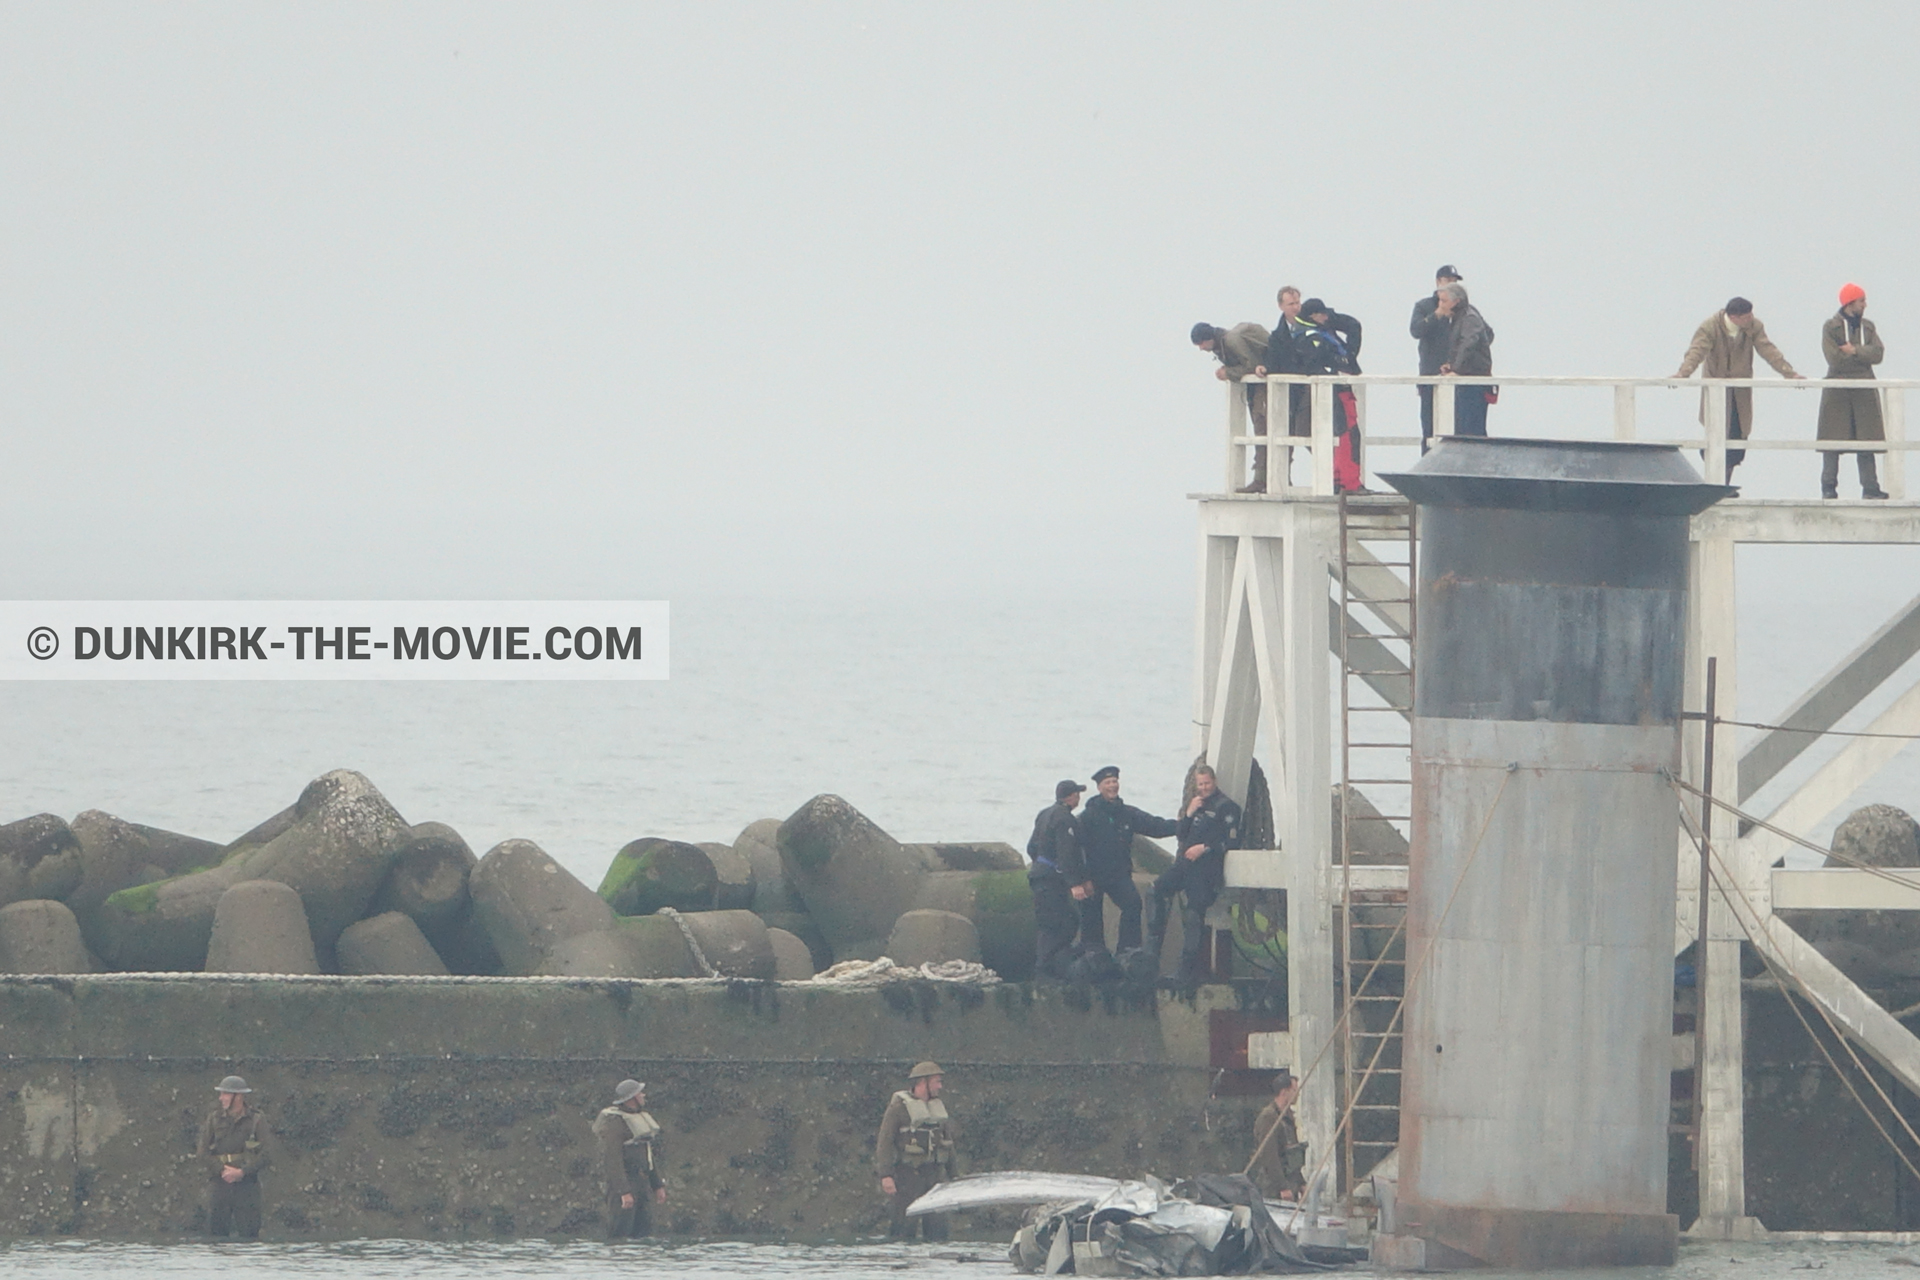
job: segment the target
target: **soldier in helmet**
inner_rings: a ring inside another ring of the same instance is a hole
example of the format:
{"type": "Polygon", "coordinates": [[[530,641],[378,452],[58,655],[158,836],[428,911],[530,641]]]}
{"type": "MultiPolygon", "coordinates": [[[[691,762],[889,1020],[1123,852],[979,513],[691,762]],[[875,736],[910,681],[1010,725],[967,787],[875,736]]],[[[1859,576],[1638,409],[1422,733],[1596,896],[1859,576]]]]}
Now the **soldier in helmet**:
{"type": "Polygon", "coordinates": [[[607,1237],[610,1241],[645,1236],[651,1233],[653,1205],[667,1202],[666,1181],[660,1172],[657,1146],[661,1127],[646,1110],[645,1083],[626,1078],[615,1087],[613,1104],[599,1111],[591,1129],[599,1147],[607,1189],[607,1237]]]}
{"type": "MultiPolygon", "coordinates": [[[[875,1162],[882,1193],[889,1197],[892,1213],[889,1236],[910,1239],[914,1226],[905,1209],[928,1190],[953,1175],[956,1129],[940,1097],[943,1087],[943,1070],[932,1061],[921,1061],[909,1072],[909,1089],[894,1093],[882,1119],[876,1143],[875,1162]]],[[[920,1218],[926,1240],[942,1240],[948,1236],[946,1215],[929,1213],[920,1218]]]]}
{"type": "Polygon", "coordinates": [[[212,1236],[224,1238],[232,1231],[247,1240],[257,1239],[261,1228],[262,1204],[258,1174],[268,1165],[268,1127],[258,1112],[248,1107],[247,1096],[253,1091],[243,1078],[230,1074],[216,1085],[218,1103],[203,1123],[196,1146],[196,1156],[211,1176],[209,1227],[212,1236]]]}

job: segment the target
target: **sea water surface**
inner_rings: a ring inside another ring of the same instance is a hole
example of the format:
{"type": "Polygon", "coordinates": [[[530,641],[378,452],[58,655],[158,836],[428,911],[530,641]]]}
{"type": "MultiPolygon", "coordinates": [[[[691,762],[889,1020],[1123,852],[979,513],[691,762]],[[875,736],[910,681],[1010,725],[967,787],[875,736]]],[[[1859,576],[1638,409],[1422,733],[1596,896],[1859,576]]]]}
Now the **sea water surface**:
{"type": "MultiPolygon", "coordinates": [[[[649,1242],[612,1247],[586,1243],[437,1244],[402,1241],[361,1241],[330,1244],[136,1245],[94,1242],[31,1242],[0,1245],[0,1273],[23,1280],[93,1280],[113,1274],[139,1276],[309,1276],[319,1278],[404,1277],[413,1280],[654,1275],[701,1280],[752,1280],[772,1276],[886,1276],[905,1272],[941,1280],[1012,1277],[1016,1274],[999,1244],[946,1243],[938,1246],[885,1243],[826,1246],[728,1243],[666,1244],[649,1242]]],[[[1806,1280],[1806,1272],[1823,1272],[1837,1280],[1910,1280],[1920,1263],[1920,1246],[1788,1243],[1782,1244],[1683,1244],[1676,1266],[1535,1273],[1556,1280],[1620,1280],[1668,1276],[1676,1280],[1806,1280]]],[[[1332,1273],[1363,1278],[1394,1274],[1358,1267],[1332,1273]]]]}

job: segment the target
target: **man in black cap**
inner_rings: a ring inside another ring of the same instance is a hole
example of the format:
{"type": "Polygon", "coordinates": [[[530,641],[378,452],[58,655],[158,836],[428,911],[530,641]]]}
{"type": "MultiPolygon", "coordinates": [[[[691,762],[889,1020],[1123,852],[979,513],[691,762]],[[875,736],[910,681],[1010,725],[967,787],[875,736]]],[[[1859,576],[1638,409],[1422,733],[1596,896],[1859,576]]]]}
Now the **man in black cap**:
{"type": "MultiPolygon", "coordinates": [[[[1455,267],[1449,264],[1437,268],[1435,280],[1435,292],[1414,303],[1410,327],[1411,336],[1418,342],[1418,373],[1423,376],[1437,376],[1447,361],[1452,318],[1438,314],[1440,288],[1447,284],[1459,282],[1462,278],[1455,267]]],[[[1433,435],[1433,386],[1423,385],[1418,388],[1421,410],[1423,453],[1433,435]]]]}
{"type": "Polygon", "coordinates": [[[1133,880],[1132,844],[1135,833],[1150,837],[1172,836],[1177,832],[1177,821],[1153,816],[1120,800],[1119,768],[1109,765],[1092,774],[1098,793],[1088,801],[1079,819],[1080,843],[1093,888],[1091,893],[1079,903],[1081,952],[1105,949],[1104,902],[1110,897],[1121,911],[1116,946],[1122,952],[1141,947],[1143,903],[1133,880]]]}
{"type": "Polygon", "coordinates": [[[1038,814],[1027,848],[1031,863],[1028,873],[1036,920],[1036,978],[1065,978],[1080,920],[1074,903],[1088,899],[1095,890],[1080,847],[1078,823],[1074,813],[1084,788],[1075,781],[1063,780],[1056,785],[1056,801],[1038,814]]]}
{"type": "Polygon", "coordinates": [[[1177,852],[1173,866],[1157,878],[1154,885],[1154,912],[1146,948],[1156,957],[1160,954],[1173,897],[1184,893],[1183,942],[1179,980],[1187,985],[1197,981],[1202,969],[1206,936],[1205,915],[1223,887],[1225,853],[1238,844],[1242,822],[1241,806],[1218,789],[1214,770],[1203,763],[1194,770],[1195,793],[1181,817],[1177,833],[1177,852]]]}

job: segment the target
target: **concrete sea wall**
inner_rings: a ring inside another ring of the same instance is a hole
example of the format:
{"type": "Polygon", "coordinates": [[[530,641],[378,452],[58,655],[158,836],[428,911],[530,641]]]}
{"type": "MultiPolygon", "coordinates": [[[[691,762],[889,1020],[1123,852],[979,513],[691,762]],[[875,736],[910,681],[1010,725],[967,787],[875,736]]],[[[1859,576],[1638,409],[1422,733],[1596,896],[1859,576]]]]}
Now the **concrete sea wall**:
{"type": "MultiPolygon", "coordinates": [[[[596,1236],[601,1188],[587,1125],[621,1076],[646,1080],[653,1112],[665,1127],[670,1201],[658,1221],[674,1233],[841,1238],[885,1229],[870,1162],[874,1132],[886,1098],[916,1058],[941,1060],[972,1169],[1031,1167],[1125,1175],[1239,1168],[1260,1098],[1210,1099],[1209,1031],[1227,991],[1110,1001],[1084,991],[906,982],[872,990],[803,983],[110,975],[0,978],[0,1234],[167,1239],[203,1229],[206,1180],[189,1153],[216,1081],[229,1070],[246,1074],[278,1136],[265,1184],[267,1238],[596,1236]]],[[[957,1228],[1003,1238],[1012,1220],[982,1214],[957,1228]]]]}

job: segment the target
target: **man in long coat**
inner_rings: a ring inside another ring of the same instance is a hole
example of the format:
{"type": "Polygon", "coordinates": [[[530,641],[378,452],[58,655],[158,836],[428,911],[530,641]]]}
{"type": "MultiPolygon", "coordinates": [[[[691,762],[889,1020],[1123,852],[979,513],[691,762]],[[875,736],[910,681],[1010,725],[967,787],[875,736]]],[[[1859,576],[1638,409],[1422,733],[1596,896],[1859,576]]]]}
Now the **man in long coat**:
{"type": "MultiPolygon", "coordinates": [[[[1766,335],[1764,325],[1754,313],[1752,303],[1743,297],[1736,297],[1700,324],[1674,378],[1685,379],[1704,364],[1704,378],[1752,378],[1756,351],[1784,379],[1803,379],[1766,335]]],[[[1744,440],[1751,436],[1753,394],[1751,387],[1726,388],[1726,435],[1729,440],[1744,440]]],[[[1728,449],[1725,456],[1726,477],[1729,482],[1733,471],[1745,458],[1745,450],[1728,449]]],[[[1702,392],[1701,422],[1706,423],[1707,391],[1702,392]]]]}
{"type": "MultiPolygon", "coordinates": [[[[1883,361],[1885,352],[1873,322],[1865,320],[1866,293],[1859,285],[1850,283],[1840,289],[1840,310],[1822,326],[1822,350],[1828,362],[1827,379],[1874,379],[1873,366],[1883,361]]],[[[1822,390],[1817,434],[1820,440],[1883,441],[1885,437],[1878,390],[1869,386],[1856,389],[1826,388],[1822,390]]],[[[1855,454],[1864,499],[1884,499],[1889,496],[1878,485],[1874,453],[1863,452],[1855,454]]],[[[1839,451],[1823,453],[1822,498],[1838,498],[1839,451]]]]}

